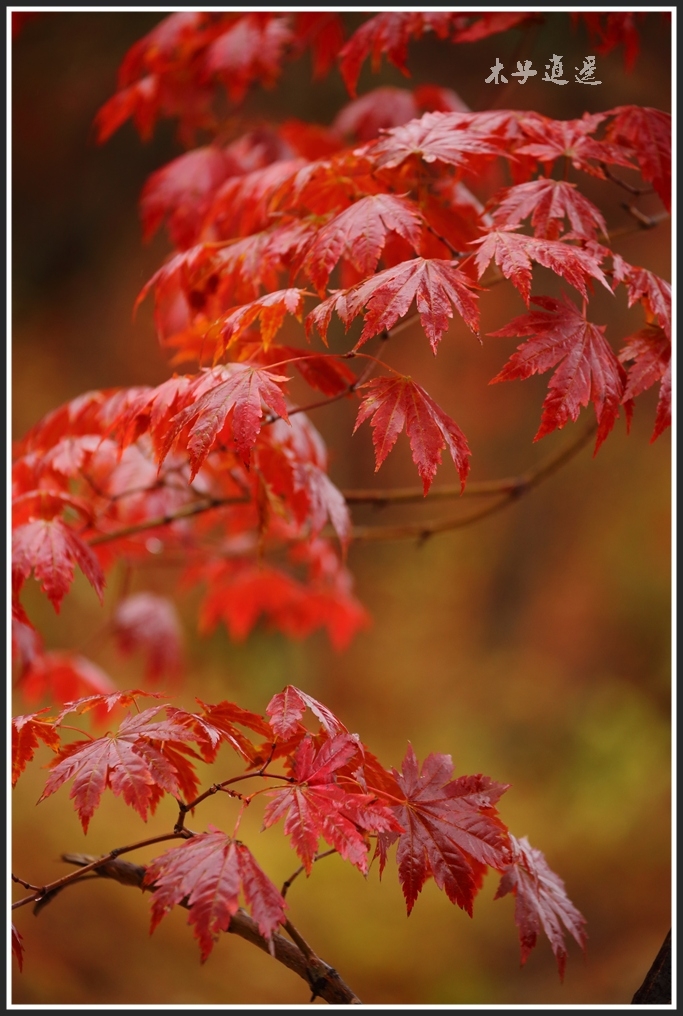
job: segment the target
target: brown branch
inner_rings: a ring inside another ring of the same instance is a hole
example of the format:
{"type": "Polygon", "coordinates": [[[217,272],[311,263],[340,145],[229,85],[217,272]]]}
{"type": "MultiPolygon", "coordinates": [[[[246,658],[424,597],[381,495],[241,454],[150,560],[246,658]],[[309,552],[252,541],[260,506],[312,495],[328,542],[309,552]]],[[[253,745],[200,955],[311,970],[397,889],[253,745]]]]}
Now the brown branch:
{"type": "Polygon", "coordinates": [[[600,167],[607,178],[619,186],[635,196],[639,196],[654,193],[654,188],[650,186],[644,187],[637,187],[630,184],[616,175],[605,162],[601,162],[600,167]]]}
{"type": "MultiPolygon", "coordinates": [[[[59,891],[68,885],[82,878],[86,872],[97,870],[101,874],[106,875],[110,865],[114,861],[122,854],[171,839],[187,838],[193,834],[183,830],[150,838],[128,846],[117,848],[98,858],[90,857],[83,864],[78,872],[73,872],[55,881],[37,889],[29,897],[24,897],[12,904],[12,911],[32,903],[45,905],[59,891]]],[[[21,884],[26,885],[21,879],[13,876],[14,880],[21,884]]],[[[87,855],[77,855],[83,857],[87,855]]]]}
{"type": "MultiPolygon", "coordinates": [[[[285,928],[296,941],[292,941],[275,932],[269,941],[262,935],[255,920],[241,908],[231,917],[227,933],[235,934],[273,956],[276,960],[297,974],[310,985],[315,997],[319,996],[331,1004],[361,1004],[354,992],[346,985],[334,968],[318,958],[306,943],[305,951],[296,939],[303,943],[303,939],[290,923],[286,921],[285,928]]],[[[77,880],[84,871],[95,869],[99,875],[127,885],[142,888],[146,870],[144,866],[117,859],[97,859],[85,854],[63,854],[62,860],[80,866],[71,881],[77,880]]],[[[180,905],[189,910],[189,901],[183,900],[180,905]]]]}
{"type": "MultiPolygon", "coordinates": [[[[587,442],[596,430],[596,424],[592,424],[589,429],[567,448],[552,456],[536,468],[516,477],[470,483],[462,493],[463,497],[500,497],[499,501],[480,510],[457,518],[389,528],[371,527],[356,527],[351,534],[355,540],[401,539],[415,537],[423,539],[436,533],[469,525],[493,513],[529,491],[544,479],[562,466],[587,442]]],[[[434,489],[425,496],[420,488],[399,488],[392,490],[349,489],[342,492],[349,503],[370,503],[382,506],[392,503],[408,503],[450,499],[461,496],[460,484],[434,489]]],[[[227,505],[246,503],[246,498],[227,498],[195,503],[181,508],[178,512],[93,537],[88,541],[91,546],[160,526],[227,505]]]]}
{"type": "Polygon", "coordinates": [[[671,931],[669,930],[657,955],[641,986],[634,995],[631,1004],[637,1005],[662,1006],[667,1006],[671,1004],[672,996],[672,958],[671,931]]]}
{"type": "Polygon", "coordinates": [[[569,461],[591,440],[597,429],[597,423],[594,422],[569,445],[543,462],[539,466],[523,475],[506,491],[499,491],[503,495],[492,504],[469,514],[437,520],[391,526],[374,526],[354,527],[352,534],[353,540],[372,541],[397,540],[414,538],[423,541],[435,534],[467,526],[497,512],[533,489],[569,461]]]}
{"type": "Polygon", "coordinates": [[[249,503],[249,498],[245,497],[215,498],[186,505],[172,513],[146,520],[108,532],[98,534],[87,540],[88,545],[93,546],[129,536],[151,529],[158,528],[201,513],[228,505],[244,504],[249,503]]]}

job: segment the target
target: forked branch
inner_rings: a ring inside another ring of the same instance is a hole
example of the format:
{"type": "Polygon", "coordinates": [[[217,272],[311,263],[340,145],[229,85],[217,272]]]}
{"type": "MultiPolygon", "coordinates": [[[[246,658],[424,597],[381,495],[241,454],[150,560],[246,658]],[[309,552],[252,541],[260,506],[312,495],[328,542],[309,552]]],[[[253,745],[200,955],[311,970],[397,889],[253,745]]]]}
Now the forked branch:
{"type": "MultiPolygon", "coordinates": [[[[502,509],[529,492],[571,460],[593,437],[597,429],[597,423],[593,421],[572,443],[546,459],[535,468],[516,478],[490,482],[480,485],[479,494],[500,495],[497,500],[473,512],[443,519],[389,526],[356,526],[351,533],[354,540],[372,541],[379,540],[395,540],[415,538],[424,540],[435,534],[463,527],[474,523],[502,509]]],[[[381,505],[396,501],[415,501],[423,499],[417,491],[403,490],[396,492],[400,495],[394,499],[391,491],[378,492],[375,503],[381,505]]],[[[355,491],[356,500],[368,502],[372,500],[369,491],[355,491]]],[[[440,497],[454,496],[456,488],[445,488],[440,497]]],[[[434,491],[435,496],[439,496],[439,491],[434,491]]]]}
{"type": "MultiPolygon", "coordinates": [[[[320,959],[307,946],[307,953],[295,942],[275,932],[269,941],[260,933],[257,922],[240,907],[231,918],[227,932],[235,934],[268,953],[307,982],[313,992],[313,997],[321,997],[331,1005],[361,1004],[360,1000],[345,983],[334,968],[320,959]]],[[[62,860],[128,886],[135,886],[142,889],[146,870],[144,866],[107,855],[100,859],[86,854],[70,853],[62,855],[62,860]]],[[[298,933],[288,921],[285,926],[292,937],[303,943],[298,933]]],[[[180,905],[189,908],[188,900],[183,900],[180,905]]]]}

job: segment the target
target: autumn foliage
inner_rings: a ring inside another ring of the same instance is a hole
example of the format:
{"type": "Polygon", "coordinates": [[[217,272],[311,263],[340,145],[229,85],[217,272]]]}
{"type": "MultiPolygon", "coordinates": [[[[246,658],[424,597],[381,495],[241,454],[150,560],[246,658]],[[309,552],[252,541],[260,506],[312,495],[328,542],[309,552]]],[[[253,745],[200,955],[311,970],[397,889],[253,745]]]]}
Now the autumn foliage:
{"type": "MultiPolygon", "coordinates": [[[[158,386],[90,391],[52,411],[17,442],[14,449],[12,562],[13,636],[18,688],[28,703],[54,703],[12,720],[13,785],[42,743],[54,753],[41,801],[66,786],[85,832],[108,789],[146,820],[166,795],[180,807],[176,825],[164,839],[178,840],[148,865],[141,884],[151,892],[152,928],[177,904],[185,906],[204,961],[218,935],[245,908],[269,948],[288,924],[288,903],[238,836],[241,814],[256,799],[263,799],[263,828],[280,825],[307,876],[323,851],[334,851],[364,874],[374,865],[382,875],[392,853],[409,913],[428,878],[469,915],[487,869],[500,876],[497,897],[513,893],[523,962],[543,931],[564,974],[567,931],[583,948],[586,923],[539,851],[511,834],[497,810],[507,786],[483,775],[455,775],[450,755],[432,753],[419,762],[410,744],[399,769],[387,767],[329,709],[297,687],[288,686],[257,715],[228,700],[181,711],[148,690],[119,691],[104,671],[80,654],[48,650],[21,603],[22,588],[33,577],[58,612],[79,568],[101,600],[109,571],[121,560],[133,566],[155,553],[178,552],[184,561],[183,586],[202,590],[198,628],[206,634],[222,623],[232,639],[244,639],[260,621],[294,639],[323,628],[335,649],[343,649],[368,622],[368,610],[355,596],[345,554],[355,535],[350,503],[329,477],[329,452],[309,416],[316,408],[342,398],[353,406],[353,430],[371,439],[378,471],[400,438],[408,441],[424,497],[450,459],[459,490],[466,491],[472,451],[462,428],[419,381],[391,367],[391,335],[415,318],[436,358],[444,341],[497,343],[507,358],[491,383],[549,375],[536,440],[573,423],[591,405],[596,453],[622,416],[627,427],[640,396],[656,384],[659,393],[651,440],[658,438],[671,422],[671,287],[647,267],[628,263],[612,249],[604,214],[580,189],[585,175],[612,188],[619,173],[653,190],[670,211],[670,116],[657,110],[624,105],[564,122],[515,108],[471,112],[454,91],[430,85],[412,91],[383,87],[355,96],[361,68],[388,60],[407,75],[409,42],[430,33],[457,46],[539,21],[539,13],[389,12],[371,15],[347,38],[343,18],[333,12],[192,12],[172,13],[127,53],[115,93],[96,115],[96,134],[103,143],[129,119],[146,139],[160,118],[172,117],[187,151],[147,179],[139,205],[146,238],[165,225],[173,250],[137,297],[153,303],[157,334],[175,372],[158,386]],[[275,86],[286,62],[310,58],[314,80],[339,69],[351,99],[328,127],[294,120],[246,129],[234,112],[251,88],[275,86]],[[614,335],[590,318],[593,293],[621,288],[642,319],[629,334],[614,335]],[[514,286],[529,309],[488,337],[480,334],[480,304],[498,283],[514,286]],[[234,828],[191,833],[184,822],[213,793],[225,793],[237,803],[234,828]],[[231,751],[235,774],[219,771],[203,790],[196,763],[214,764],[223,745],[231,751]],[[531,292],[538,265],[562,280],[562,298],[531,292]],[[93,735],[74,739],[74,718],[93,717],[93,735]],[[293,378],[310,388],[309,400],[292,401],[293,378]]],[[[142,652],[150,683],[180,673],[182,652],[177,618],[170,599],[139,592],[117,603],[109,630],[123,652],[142,652]]],[[[599,53],[624,43],[627,66],[637,58],[637,22],[633,14],[583,15],[599,53]]],[[[21,964],[21,935],[12,939],[21,964]]]]}

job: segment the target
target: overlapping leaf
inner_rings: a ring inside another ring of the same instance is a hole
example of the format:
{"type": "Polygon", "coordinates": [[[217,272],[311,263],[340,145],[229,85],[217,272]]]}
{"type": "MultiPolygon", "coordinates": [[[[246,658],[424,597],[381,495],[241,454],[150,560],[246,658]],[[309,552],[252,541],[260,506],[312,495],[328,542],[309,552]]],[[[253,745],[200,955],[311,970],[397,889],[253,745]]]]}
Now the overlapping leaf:
{"type": "Polygon", "coordinates": [[[202,714],[192,713],[169,707],[168,712],[169,717],[192,730],[202,750],[202,756],[206,762],[214,762],[220,743],[228,743],[245,761],[252,763],[257,753],[253,744],[236,725],[245,726],[267,739],[273,735],[263,717],[226,700],[214,705],[208,705],[198,700],[203,709],[202,714]]]}
{"type": "Polygon", "coordinates": [[[220,321],[220,332],[226,346],[240,337],[243,332],[257,321],[260,328],[263,346],[266,350],[282,325],[287,312],[301,320],[304,294],[300,289],[289,288],[272,292],[232,311],[220,321]]]}
{"type": "Polygon", "coordinates": [[[417,207],[406,198],[389,194],[379,194],[361,198],[320,229],[306,253],[303,267],[322,296],[325,292],[325,286],[334,267],[342,257],[351,263],[361,275],[368,276],[374,272],[386,241],[387,232],[394,232],[401,236],[417,251],[419,245],[421,221],[417,207]]]}
{"type": "Polygon", "coordinates": [[[642,302],[649,321],[656,320],[669,340],[671,339],[672,296],[670,283],[648,270],[628,264],[618,255],[613,255],[615,282],[621,282],[626,286],[628,294],[628,307],[632,306],[637,302],[642,302]]]}
{"type": "Polygon", "coordinates": [[[594,278],[606,288],[610,288],[594,253],[566,242],[527,236],[507,230],[491,230],[486,236],[471,242],[479,246],[475,260],[480,279],[493,258],[505,277],[511,280],[528,305],[530,294],[533,261],[551,270],[571,284],[587,299],[588,294],[586,284],[589,278],[594,278]]]}
{"type": "Polygon", "coordinates": [[[275,799],[268,805],[264,814],[264,827],[269,827],[283,817],[285,834],[291,836],[293,845],[307,872],[311,870],[321,837],[362,872],[367,873],[369,842],[364,830],[389,831],[396,829],[396,820],[389,809],[378,804],[375,796],[371,794],[348,793],[334,780],[334,774],[361,750],[357,737],[347,733],[339,733],[325,741],[317,751],[312,737],[308,736],[302,740],[292,760],[291,769],[295,784],[269,793],[275,799]]]}
{"type": "Polygon", "coordinates": [[[286,48],[295,39],[287,16],[282,17],[256,12],[238,18],[232,25],[210,44],[204,56],[204,68],[206,73],[216,75],[224,84],[232,102],[240,102],[253,82],[257,81],[268,87],[274,85],[280,73],[286,48]]]}
{"type": "Polygon", "coordinates": [[[220,380],[175,416],[162,448],[163,459],[184,428],[189,427],[187,447],[192,468],[191,479],[195,476],[229,419],[232,439],[241,455],[247,455],[255,442],[261,428],[265,406],[284,419],[288,419],[286,403],[280,385],[289,379],[257,365],[232,364],[227,378],[220,380]]]}
{"type": "Polygon", "coordinates": [[[12,787],[16,784],[19,777],[33,757],[41,741],[54,751],[58,751],[60,746],[60,736],[54,725],[54,720],[47,717],[41,718],[42,714],[48,711],[49,706],[36,713],[12,717],[12,787]]]}
{"type": "Polygon", "coordinates": [[[186,248],[197,242],[205,215],[217,190],[226,178],[239,172],[239,166],[219,147],[211,145],[186,152],[150,176],[146,182],[140,198],[140,208],[145,238],[154,234],[165,217],[168,217],[169,236],[177,247],[186,248]]]}
{"type": "Polygon", "coordinates": [[[426,496],[441,460],[441,451],[447,447],[458,471],[463,489],[468,474],[470,452],[465,436],[455,422],[436,404],[422,387],[406,376],[375,378],[360,387],[368,390],[361,403],[353,432],[369,417],[372,426],[377,471],[393,447],[400,432],[405,428],[410,441],[413,460],[417,466],[426,496]]]}
{"type": "Polygon", "coordinates": [[[200,609],[200,631],[212,631],[220,619],[224,622],[233,640],[242,641],[261,618],[272,628],[294,639],[304,638],[321,628],[325,629],[333,646],[338,649],[345,648],[353,636],[369,624],[368,613],[353,595],[349,583],[312,580],[306,584],[281,569],[266,565],[249,564],[236,570],[228,568],[212,580],[200,609]]]}
{"type": "Polygon", "coordinates": [[[671,115],[653,108],[630,105],[618,107],[611,112],[616,115],[608,128],[607,137],[619,145],[629,147],[635,155],[643,178],[652,184],[668,211],[671,211],[671,115]]]}
{"type": "Polygon", "coordinates": [[[189,910],[188,920],[200,945],[202,963],[209,956],[219,932],[228,930],[231,918],[237,912],[241,892],[262,934],[268,940],[285,919],[286,902],[278,890],[262,870],[247,847],[211,825],[208,832],[195,835],[151,862],[145,874],[145,886],[153,888],[151,932],[155,929],[164,915],[184,900],[189,910]]]}
{"type": "Polygon", "coordinates": [[[92,661],[77,653],[61,651],[53,651],[37,654],[20,678],[20,685],[23,696],[27,702],[39,702],[47,697],[56,703],[60,704],[89,695],[109,695],[116,692],[116,688],[112,680],[104,670],[92,661]]]}
{"type": "Polygon", "coordinates": [[[367,57],[371,55],[373,70],[377,70],[383,55],[404,73],[408,74],[406,63],[409,40],[420,38],[426,31],[433,31],[440,38],[447,38],[455,24],[465,23],[462,16],[451,12],[416,12],[396,11],[377,14],[359,27],[339,53],[339,63],[340,71],[350,94],[355,96],[356,86],[362,65],[367,57]]]}
{"type": "Polygon", "coordinates": [[[313,697],[292,685],[288,685],[282,692],[275,695],[270,701],[266,709],[266,715],[270,717],[269,722],[274,732],[279,738],[286,739],[292,735],[298,727],[299,723],[307,708],[314,714],[329,737],[333,737],[341,733],[347,733],[347,729],[337,717],[325,706],[313,697]]]}
{"type": "MultiPolygon", "coordinates": [[[[549,393],[544,401],[541,424],[534,440],[539,439],[557,428],[561,429],[568,421],[577,419],[581,408],[593,403],[598,423],[596,451],[609,433],[619,415],[619,408],[624,396],[626,375],[604,335],[605,326],[597,326],[589,322],[566,297],[561,301],[548,297],[537,297],[532,301],[544,309],[517,318],[491,335],[503,337],[530,335],[491,383],[527,377],[557,367],[549,383],[549,393]]],[[[631,407],[626,405],[627,418],[631,407]]]]}
{"type": "Polygon", "coordinates": [[[117,733],[94,739],[74,742],[62,748],[50,767],[51,772],[40,800],[45,800],[71,778],[74,782],[70,793],[85,833],[106,787],[123,798],[146,821],[165,793],[190,800],[195,797],[198,783],[195,771],[187,755],[199,758],[186,743],[195,739],[191,729],[171,719],[154,720],[159,707],[153,707],[123,720],[117,733]]]}
{"type": "Polygon", "coordinates": [[[476,170],[495,156],[512,157],[508,147],[499,136],[487,129],[479,129],[480,122],[476,114],[456,112],[428,112],[420,118],[387,131],[376,141],[365,147],[364,152],[377,169],[395,169],[408,159],[417,159],[429,165],[437,162],[462,169],[476,170]]]}
{"type": "Polygon", "coordinates": [[[444,891],[450,900],[471,914],[474,897],[480,887],[486,866],[501,869],[508,858],[508,837],[506,828],[497,817],[493,805],[506,788],[489,780],[470,778],[452,781],[453,765],[449,755],[430,754],[420,767],[410,744],[400,773],[394,773],[405,798],[400,807],[396,807],[396,817],[405,830],[399,837],[397,856],[399,876],[409,914],[427,878],[433,877],[438,887],[444,891]]]}
{"type": "Polygon", "coordinates": [[[100,565],[92,550],[83,542],[75,532],[58,518],[46,519],[37,518],[15,528],[12,535],[12,579],[15,589],[19,588],[32,571],[57,612],[73,581],[75,565],[79,567],[102,600],[105,579],[100,565]]]}
{"type": "Polygon", "coordinates": [[[576,185],[565,181],[541,178],[506,189],[499,197],[498,206],[493,213],[494,224],[500,227],[515,227],[530,215],[535,236],[555,241],[561,232],[565,216],[568,220],[575,236],[593,239],[598,231],[606,235],[607,231],[605,220],[597,207],[576,189],[576,185]]]}
{"type": "Polygon", "coordinates": [[[563,121],[553,120],[536,113],[530,113],[523,117],[521,124],[527,142],[515,149],[516,154],[531,156],[543,163],[552,164],[559,158],[570,160],[575,169],[581,170],[601,179],[605,176],[600,164],[605,163],[634,168],[628,152],[620,145],[592,137],[607,117],[607,113],[585,113],[581,119],[563,121]]]}
{"type": "Polygon", "coordinates": [[[563,881],[549,867],[542,852],[532,847],[526,837],[519,839],[509,835],[512,861],[504,871],[495,898],[499,898],[511,892],[515,895],[515,921],[518,926],[521,946],[521,961],[523,965],[536,943],[539,931],[543,931],[548,938],[556,958],[561,979],[563,978],[567,957],[564,929],[569,932],[583,950],[586,942],[585,919],[567,897],[563,881]]]}
{"type": "Polygon", "coordinates": [[[652,442],[671,424],[671,343],[661,327],[651,325],[628,337],[618,357],[621,363],[629,363],[625,392],[623,397],[624,401],[633,399],[659,381],[660,385],[652,442]]]}
{"type": "Polygon", "coordinates": [[[459,269],[458,262],[418,257],[379,272],[352,288],[339,291],[320,303],[306,318],[306,327],[309,334],[314,324],[325,342],[332,312],[336,311],[346,327],[365,309],[364,324],[356,349],[375,335],[391,329],[399,319],[405,316],[414,300],[424,330],[435,353],[442,335],[448,327],[455,308],[472,331],[478,333],[479,313],[472,280],[459,269]]]}

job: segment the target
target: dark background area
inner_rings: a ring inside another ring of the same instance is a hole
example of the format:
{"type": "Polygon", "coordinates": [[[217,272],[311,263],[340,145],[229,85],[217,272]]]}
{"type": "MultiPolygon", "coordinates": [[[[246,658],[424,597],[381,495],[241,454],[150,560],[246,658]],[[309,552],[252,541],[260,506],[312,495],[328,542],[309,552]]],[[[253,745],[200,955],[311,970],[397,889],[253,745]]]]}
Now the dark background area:
{"type": "MultiPolygon", "coordinates": [[[[293,922],[367,1004],[612,1005],[629,1003],[670,927],[670,434],[650,445],[657,392],[638,401],[630,436],[622,419],[594,460],[588,450],[526,499],[477,526],[415,543],[357,544],[349,553],[358,595],[373,615],[373,626],[337,655],[321,635],[299,644],[259,629],[245,644],[232,644],[223,630],[202,641],[195,636],[196,597],[181,597],[190,664],[180,702],[232,700],[262,712],[272,694],[291,682],[323,700],[388,765],[400,765],[409,738],[420,759],[433,750],[452,754],[457,774],[482,772],[511,785],[500,810],[512,831],[541,849],[588,921],[587,958],[571,942],[564,985],[545,941],[521,971],[511,897],[493,903],[497,879],[489,876],[471,920],[428,883],[408,921],[392,860],[381,883],[332,857],[289,894],[293,922]]],[[[148,303],[130,320],[135,297],[170,249],[163,234],[143,246],[136,206],[146,176],[181,151],[166,121],[144,145],[128,123],[102,148],[94,144],[93,117],[115,88],[116,70],[128,47],[160,20],[159,13],[57,13],[30,20],[12,45],[12,406],[17,438],[47,411],[90,388],[163,382],[170,369],[156,342],[148,303]]],[[[244,942],[224,935],[203,968],[183,911],[171,913],[149,939],[148,899],[105,881],[78,886],[63,894],[35,920],[26,907],[15,916],[27,949],[23,975],[14,974],[13,1002],[26,1005],[303,1004],[308,997],[300,980],[244,942]]],[[[434,83],[454,88],[474,110],[497,106],[532,109],[562,119],[630,103],[670,110],[670,30],[660,14],[648,14],[640,26],[642,51],[631,74],[626,72],[621,48],[597,58],[599,88],[555,87],[536,78],[498,93],[484,83],[498,55],[509,70],[521,51],[539,69],[557,52],[573,67],[591,50],[584,29],[573,29],[568,14],[552,13],[529,38],[516,30],[459,48],[429,38],[410,45],[411,81],[384,62],[376,75],[364,67],[358,94],[378,85],[434,83]]],[[[390,363],[413,374],[463,429],[473,450],[472,480],[515,475],[567,442],[585,421],[532,445],[549,376],[488,387],[514,348],[515,340],[485,339],[482,347],[455,323],[434,358],[419,328],[407,329],[392,343],[390,363]]],[[[38,885],[63,875],[62,851],[98,853],[141,837],[140,820],[118,799],[106,796],[85,839],[65,789],[36,808],[46,773],[34,762],[15,789],[15,870],[38,885]]],[[[286,69],[276,89],[249,95],[244,115],[330,122],[347,99],[337,71],[312,86],[307,59],[286,69]]],[[[374,481],[369,429],[351,435],[355,406],[343,401],[314,417],[331,450],[333,479],[341,486],[366,486],[374,481]]],[[[47,648],[84,646],[103,618],[91,590],[79,578],[57,618],[38,590],[27,590],[27,611],[46,634],[47,648]]],[[[626,260],[670,277],[670,232],[668,224],[620,237],[613,246],[626,260]]],[[[249,814],[241,833],[275,882],[293,873],[296,859],[277,828],[259,836],[260,814],[249,814]]],[[[643,324],[621,294],[595,298],[593,318],[616,343],[643,324]]],[[[628,224],[622,190],[574,173],[570,178],[600,206],[612,230],[628,224]]],[[[483,336],[525,310],[517,293],[506,283],[482,298],[483,336]]],[[[121,687],[139,687],[141,668],[91,640],[86,649],[121,687]]],[[[376,481],[383,486],[416,484],[407,441],[402,436],[376,481]]],[[[177,579],[171,567],[143,570],[135,587],[167,591],[177,579]]],[[[212,801],[196,820],[227,827],[227,801],[212,801]]],[[[175,809],[165,800],[143,834],[166,831],[175,809]]],[[[533,291],[549,292],[556,281],[537,268],[533,291]]],[[[447,510],[418,505],[410,517],[431,518],[447,510]]],[[[435,483],[453,483],[453,468],[444,462],[435,483]]],[[[359,521],[391,521],[395,515],[368,511],[359,521]]],[[[645,211],[660,210],[656,198],[644,198],[645,211]]]]}

